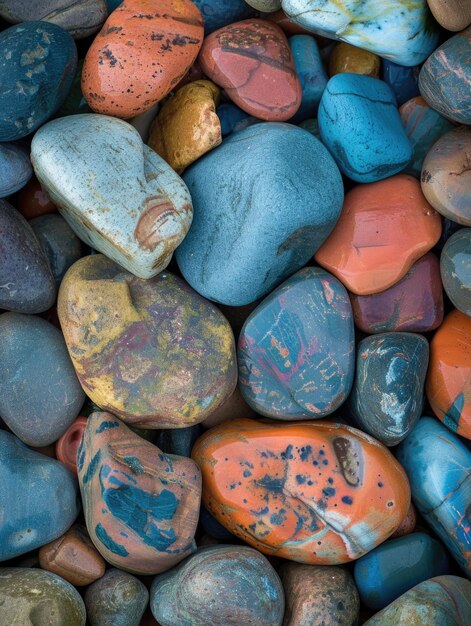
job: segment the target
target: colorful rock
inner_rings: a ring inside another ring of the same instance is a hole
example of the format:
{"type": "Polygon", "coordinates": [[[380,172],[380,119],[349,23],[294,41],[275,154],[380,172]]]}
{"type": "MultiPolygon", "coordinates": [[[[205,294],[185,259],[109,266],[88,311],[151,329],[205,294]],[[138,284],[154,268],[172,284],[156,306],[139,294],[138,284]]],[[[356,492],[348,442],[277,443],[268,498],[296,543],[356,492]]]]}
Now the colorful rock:
{"type": "Polygon", "coordinates": [[[14,193],[26,185],[32,174],[32,167],[27,152],[19,146],[12,143],[4,143],[0,145],[0,198],[8,196],[14,193]]]}
{"type": "Polygon", "coordinates": [[[408,512],[406,516],[401,523],[401,524],[391,536],[391,538],[395,538],[404,536],[414,532],[417,521],[417,517],[415,507],[411,501],[408,512]]]}
{"type": "Polygon", "coordinates": [[[89,585],[104,575],[106,566],[105,561],[97,551],[90,540],[85,528],[79,525],[75,525],[66,532],[63,536],[44,546],[39,550],[39,561],[42,568],[58,575],[75,586],[89,585]]]}
{"type": "Polygon", "coordinates": [[[292,119],[293,124],[316,115],[322,94],[328,81],[327,75],[322,62],[318,45],[314,37],[307,35],[293,35],[288,41],[291,51],[295,68],[300,81],[302,92],[301,104],[298,110],[292,119]]]}
{"type": "Polygon", "coordinates": [[[365,183],[374,182],[391,176],[403,170],[412,157],[412,148],[407,136],[397,109],[394,94],[386,83],[370,76],[347,73],[332,76],[324,90],[319,108],[318,119],[321,139],[333,156],[342,172],[354,181],[365,183]]]}
{"type": "Polygon", "coordinates": [[[456,309],[448,314],[440,327],[436,332],[430,344],[430,362],[426,386],[427,397],[434,412],[448,428],[462,436],[471,440],[471,318],[456,309]]]}
{"type": "Polygon", "coordinates": [[[223,138],[234,132],[236,132],[250,125],[252,121],[260,122],[260,121],[244,112],[242,109],[231,103],[223,103],[217,108],[216,113],[219,119],[221,128],[221,133],[223,138]]]}
{"type": "Polygon", "coordinates": [[[352,626],[358,622],[360,603],[358,593],[351,575],[346,569],[334,566],[318,566],[289,562],[284,562],[278,570],[284,587],[286,602],[286,608],[283,626],[352,626]]]}
{"type": "Polygon", "coordinates": [[[219,407],[214,411],[201,423],[204,428],[210,428],[223,422],[233,419],[237,419],[241,416],[248,418],[255,418],[255,412],[245,401],[238,387],[237,386],[232,395],[219,407]]]}
{"type": "Polygon", "coordinates": [[[346,196],[342,212],[334,230],[314,256],[316,261],[340,280],[349,290],[358,295],[370,295],[383,291],[396,283],[405,276],[414,263],[437,243],[441,233],[441,221],[439,216],[427,202],[416,179],[402,174],[378,182],[354,187],[346,196]],[[414,222],[414,228],[409,227],[414,222]]]}
{"type": "Polygon", "coordinates": [[[148,602],[149,594],[145,586],[140,580],[128,573],[111,567],[103,577],[88,587],[84,597],[87,613],[91,626],[139,626],[144,612],[148,602]]]}
{"type": "Polygon", "coordinates": [[[440,264],[437,258],[433,253],[429,252],[416,261],[402,279],[389,288],[376,294],[366,296],[350,295],[355,324],[363,332],[371,334],[382,332],[396,332],[400,331],[417,332],[427,332],[435,329],[442,323],[444,312],[443,294],[440,273],[440,264]]]}
{"type": "Polygon", "coordinates": [[[362,340],[358,347],[355,380],[349,402],[350,409],[360,429],[373,436],[387,446],[394,446],[404,439],[412,429],[422,413],[425,381],[429,356],[429,348],[427,340],[419,334],[392,332],[379,334],[362,340]]]}
{"type": "Polygon", "coordinates": [[[156,577],[151,587],[150,598],[151,609],[154,616],[162,626],[239,626],[244,623],[256,626],[281,626],[284,612],[284,594],[280,579],[266,558],[258,552],[246,546],[232,546],[218,545],[200,548],[196,553],[168,572],[156,577]]]}
{"type": "Polygon", "coordinates": [[[423,582],[411,589],[387,607],[365,622],[363,626],[398,626],[399,624],[419,626],[467,626],[471,619],[471,611],[469,603],[469,598],[471,591],[471,582],[456,576],[440,576],[423,582]]]}
{"type": "Polygon", "coordinates": [[[202,421],[232,394],[237,378],[234,339],[227,320],[215,307],[190,289],[182,280],[167,272],[147,281],[134,278],[101,254],[82,258],[66,274],[59,293],[58,311],[66,342],[80,381],[88,396],[100,407],[111,411],[131,425],[146,428],[181,428],[202,421]]]}
{"type": "Polygon", "coordinates": [[[31,227],[19,212],[4,200],[0,200],[0,308],[25,313],[39,313],[47,310],[55,303],[55,282],[46,257],[31,227]]]}
{"type": "Polygon", "coordinates": [[[448,556],[442,544],[438,541],[423,533],[413,533],[403,537],[389,540],[377,547],[357,561],[354,566],[354,578],[363,604],[372,609],[377,610],[382,609],[413,587],[431,577],[449,574],[449,561],[448,556]]]}
{"type": "Polygon", "coordinates": [[[467,316],[471,317],[471,228],[465,228],[460,230],[451,236],[446,243],[443,249],[440,260],[440,267],[443,284],[445,291],[455,307],[467,316]]]}
{"type": "Polygon", "coordinates": [[[87,417],[79,416],[57,441],[55,447],[55,452],[56,458],[64,464],[70,470],[77,476],[77,463],[76,465],[77,452],[81,442],[82,436],[86,426],[87,421],[87,417]]]}
{"type": "Polygon", "coordinates": [[[59,108],[71,87],[77,64],[77,50],[72,37],[60,27],[50,23],[33,21],[9,28],[0,32],[0,82],[2,86],[0,94],[0,141],[12,141],[29,135],[51,117],[59,108]]]}
{"type": "Polygon", "coordinates": [[[253,13],[253,9],[243,0],[193,0],[203,16],[205,33],[208,34],[224,26],[250,17],[253,13]]]}
{"type": "Polygon", "coordinates": [[[471,26],[447,40],[431,54],[422,67],[419,78],[419,86],[421,94],[431,107],[450,120],[463,124],[471,124],[471,73],[469,60],[471,48],[471,26]]]}
{"type": "Polygon", "coordinates": [[[199,59],[203,71],[211,80],[224,89],[229,98],[244,111],[258,118],[269,121],[285,121],[293,117],[301,105],[302,91],[286,37],[279,27],[265,20],[249,19],[226,26],[214,32],[205,39],[199,59]]]}
{"type": "Polygon", "coordinates": [[[358,558],[382,542],[395,531],[408,511],[410,499],[407,476],[387,448],[364,433],[348,426],[326,422],[274,425],[241,419],[215,426],[199,438],[193,449],[192,456],[200,466],[203,474],[203,502],[216,519],[235,535],[264,553],[300,562],[330,565],[344,563],[358,558]]]}
{"type": "Polygon", "coordinates": [[[194,534],[197,526],[201,491],[201,475],[197,465],[190,459],[173,455],[165,455],[155,446],[135,434],[123,423],[109,413],[94,413],[89,416],[77,457],[77,466],[87,528],[91,539],[100,553],[110,564],[132,573],[151,575],[165,571],[195,551],[194,534]]]}
{"type": "Polygon", "coordinates": [[[38,569],[14,567],[0,568],[0,618],[3,624],[33,625],[38,624],[50,626],[85,626],[86,620],[85,606],[80,595],[73,586],[55,574],[38,569]]]}
{"type": "Polygon", "coordinates": [[[216,112],[216,107],[219,101],[220,90],[214,83],[204,80],[198,80],[190,83],[179,89],[163,106],[151,127],[148,145],[168,163],[180,175],[186,167],[205,153],[220,144],[222,140],[220,122],[216,112]]]}
{"type": "Polygon", "coordinates": [[[330,56],[329,63],[329,74],[331,77],[340,73],[352,73],[361,74],[374,77],[379,77],[381,62],[380,58],[375,54],[364,49],[342,42],[335,46],[330,56]]]}
{"type": "Polygon", "coordinates": [[[245,400],[257,413],[277,419],[292,420],[321,418],[335,411],[346,399],[352,386],[354,369],[354,332],[351,308],[347,292],[340,282],[321,268],[308,267],[299,271],[268,296],[247,319],[240,335],[238,347],[239,381],[240,389],[245,400]]]}
{"type": "Polygon", "coordinates": [[[70,0],[0,0],[0,17],[11,23],[29,22],[35,20],[39,20],[53,23],[69,32],[76,39],[87,37],[98,30],[107,17],[107,6],[105,0],[87,0],[79,2],[70,2],[70,0]]]}
{"type": "Polygon", "coordinates": [[[266,123],[252,126],[229,137],[217,148],[204,156],[185,173],[184,178],[192,196],[195,212],[191,229],[177,252],[177,260],[183,275],[193,288],[206,297],[221,303],[237,306],[248,304],[268,293],[279,283],[305,265],[312,254],[328,236],[339,216],[343,195],[342,181],[337,167],[325,147],[311,135],[292,125],[266,123]],[[270,154],[270,168],[266,167],[266,154],[270,154]]]}
{"type": "Polygon", "coordinates": [[[328,0],[322,2],[309,0],[282,0],[282,6],[288,17],[307,29],[333,39],[338,39],[357,46],[405,66],[413,66],[422,63],[435,49],[438,39],[437,28],[429,13],[426,0],[419,0],[412,4],[404,0],[393,0],[386,5],[375,0],[368,0],[359,3],[355,2],[328,0]]]}
{"type": "Polygon", "coordinates": [[[460,127],[441,136],[427,154],[423,163],[421,178],[422,190],[429,203],[440,213],[445,217],[466,226],[471,226],[471,208],[469,199],[471,195],[471,129],[460,127]]]}
{"type": "Polygon", "coordinates": [[[126,0],[112,12],[87,52],[82,72],[82,91],[90,107],[96,112],[126,119],[142,113],[164,98],[187,72],[197,56],[203,40],[203,20],[199,10],[191,0],[160,0],[157,6],[153,0],[126,0]]]}
{"type": "Polygon", "coordinates": [[[392,62],[392,61],[385,59],[382,65],[382,78],[391,88],[396,98],[398,107],[412,98],[420,95],[418,84],[420,66],[410,67],[405,67],[392,62]]]}
{"type": "Polygon", "coordinates": [[[104,253],[129,271],[142,278],[151,278],[166,268],[171,259],[173,251],[185,237],[192,220],[192,206],[190,194],[182,180],[161,157],[142,143],[140,135],[130,124],[118,119],[92,114],[67,117],[55,120],[42,127],[33,138],[31,156],[36,175],[76,234],[89,246],[104,253]],[[112,167],[103,167],[106,162],[112,167]]]}
{"type": "Polygon", "coordinates": [[[39,447],[53,443],[62,435],[76,417],[84,401],[85,397],[76,375],[61,332],[50,323],[40,318],[16,313],[6,313],[0,316],[0,415],[12,431],[26,444],[39,447]]]}
{"type": "Polygon", "coordinates": [[[57,212],[57,208],[52,202],[48,194],[42,188],[39,182],[35,176],[32,177],[25,187],[23,187],[17,196],[16,203],[16,207],[24,217],[28,220],[38,216],[57,212]]]}
{"type": "Polygon", "coordinates": [[[93,110],[89,106],[83,94],[81,87],[81,82],[83,66],[83,59],[78,61],[77,68],[71,87],[67,96],[61,106],[59,112],[59,116],[61,116],[89,113],[93,110]]]}
{"type": "Polygon", "coordinates": [[[421,96],[410,99],[399,108],[400,115],[413,149],[413,157],[403,172],[413,175],[420,180],[423,162],[427,154],[437,140],[445,133],[453,129],[453,124],[447,120],[429,106],[421,96]]]}
{"type": "Polygon", "coordinates": [[[471,6],[467,0],[427,0],[430,9],[437,22],[446,29],[450,31],[460,31],[468,26],[471,22],[471,6]]]}
{"type": "Polygon", "coordinates": [[[420,420],[404,442],[400,444],[397,453],[397,458],[406,471],[410,481],[413,500],[418,510],[448,548],[468,577],[471,575],[471,554],[469,547],[471,540],[471,532],[469,520],[469,512],[471,508],[471,478],[468,470],[471,465],[471,452],[461,440],[436,419],[425,417],[420,420]]]}
{"type": "Polygon", "coordinates": [[[0,514],[2,521],[0,528],[0,561],[7,560],[31,551],[61,536],[72,524],[79,513],[80,503],[76,481],[70,471],[57,461],[26,447],[18,438],[4,430],[0,430],[0,469],[2,477],[2,488],[0,492],[0,514]]]}

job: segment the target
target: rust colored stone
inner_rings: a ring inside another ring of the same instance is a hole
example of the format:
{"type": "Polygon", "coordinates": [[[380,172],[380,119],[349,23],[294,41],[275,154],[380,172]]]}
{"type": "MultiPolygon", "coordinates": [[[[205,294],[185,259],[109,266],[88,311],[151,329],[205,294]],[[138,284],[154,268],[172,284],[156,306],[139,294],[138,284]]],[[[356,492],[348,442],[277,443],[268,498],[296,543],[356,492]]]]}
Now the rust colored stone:
{"type": "Polygon", "coordinates": [[[380,67],[381,64],[380,57],[373,53],[344,42],[340,42],[334,49],[331,54],[329,62],[329,75],[333,76],[337,74],[345,72],[361,74],[375,77],[379,77],[380,67]]]}
{"type": "Polygon", "coordinates": [[[66,431],[57,441],[55,445],[55,452],[57,459],[65,465],[77,476],[77,465],[76,463],[77,451],[80,445],[83,433],[87,423],[87,417],[79,416],[66,431]]]}
{"type": "Polygon", "coordinates": [[[411,502],[407,513],[400,525],[396,530],[391,536],[391,538],[395,538],[403,536],[410,534],[414,532],[416,526],[417,520],[416,510],[412,502],[411,502]]]}
{"type": "Polygon", "coordinates": [[[43,190],[39,182],[34,176],[18,194],[16,207],[28,221],[38,216],[57,212],[57,208],[50,198],[47,192],[43,190]]]}
{"type": "Polygon", "coordinates": [[[219,407],[206,418],[201,424],[206,428],[210,428],[219,424],[233,419],[248,418],[254,418],[256,415],[255,411],[246,403],[238,387],[237,386],[232,395],[219,407]]]}

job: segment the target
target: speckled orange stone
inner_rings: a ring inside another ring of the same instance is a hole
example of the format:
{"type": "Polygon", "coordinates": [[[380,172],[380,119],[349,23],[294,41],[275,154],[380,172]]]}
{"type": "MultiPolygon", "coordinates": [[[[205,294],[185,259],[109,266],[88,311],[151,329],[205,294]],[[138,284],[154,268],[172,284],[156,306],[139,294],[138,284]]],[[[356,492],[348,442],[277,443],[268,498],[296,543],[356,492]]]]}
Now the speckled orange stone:
{"type": "Polygon", "coordinates": [[[193,162],[205,153],[220,144],[222,140],[221,125],[215,110],[220,98],[220,90],[212,81],[198,80],[181,87],[164,105],[151,126],[148,145],[164,159],[179,175],[193,162]]]}
{"type": "Polygon", "coordinates": [[[201,436],[194,445],[192,456],[200,466],[203,476],[203,502],[216,519],[232,533],[263,553],[305,563],[320,564],[340,564],[356,559],[387,539],[401,523],[410,506],[410,489],[406,474],[390,452],[376,440],[356,429],[338,424],[321,421],[274,425],[246,419],[240,419],[214,427],[201,436]]]}
{"type": "Polygon", "coordinates": [[[446,318],[435,334],[430,345],[430,357],[428,375],[426,385],[426,392],[430,405],[437,416],[448,428],[467,439],[471,439],[471,318],[457,310],[453,310],[446,318]]]}
{"type": "Polygon", "coordinates": [[[203,19],[199,10],[191,0],[126,0],[112,12],[89,49],[85,58],[82,75],[82,92],[91,108],[96,112],[127,119],[144,112],[165,96],[179,83],[197,57],[203,41],[203,19]]]}
{"type": "Polygon", "coordinates": [[[392,286],[406,274],[414,262],[431,249],[439,239],[442,227],[440,216],[425,199],[418,181],[410,176],[399,174],[377,182],[356,186],[346,194],[342,213],[333,231],[315,255],[315,260],[323,267],[335,275],[352,292],[359,295],[368,295],[380,292],[392,286]]]}
{"type": "Polygon", "coordinates": [[[331,54],[329,62],[329,75],[333,76],[339,73],[346,72],[378,77],[381,63],[379,57],[373,53],[351,45],[342,41],[334,49],[331,54]]]}

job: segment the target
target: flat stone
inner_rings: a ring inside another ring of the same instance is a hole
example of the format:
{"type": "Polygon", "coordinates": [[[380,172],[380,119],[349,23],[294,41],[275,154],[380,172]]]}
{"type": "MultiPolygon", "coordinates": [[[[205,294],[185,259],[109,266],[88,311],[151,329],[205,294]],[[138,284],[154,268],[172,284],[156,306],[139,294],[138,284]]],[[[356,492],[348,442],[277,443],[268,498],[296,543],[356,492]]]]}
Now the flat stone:
{"type": "Polygon", "coordinates": [[[183,177],[192,195],[195,212],[191,229],[177,252],[177,261],[184,277],[194,289],[206,297],[220,303],[239,306],[252,302],[266,294],[288,277],[306,264],[312,254],[328,236],[339,216],[343,195],[342,183],[339,171],[327,150],[319,141],[302,129],[286,124],[265,123],[252,126],[229,137],[217,148],[204,156],[189,168],[183,177]],[[270,167],[266,166],[266,154],[270,154],[270,167]]]}
{"type": "Polygon", "coordinates": [[[2,477],[2,488],[0,492],[0,513],[2,521],[0,528],[0,561],[7,560],[31,551],[59,537],[72,525],[80,510],[77,483],[71,472],[59,462],[26,447],[18,438],[4,430],[0,430],[0,469],[2,477]]]}
{"type": "Polygon", "coordinates": [[[165,271],[147,282],[134,277],[102,255],[92,255],[77,262],[67,273],[61,286],[58,303],[58,312],[67,345],[80,381],[90,399],[100,407],[117,415],[131,425],[143,428],[182,428],[202,421],[232,394],[237,378],[234,338],[228,322],[216,307],[199,296],[179,278],[165,271]]]}
{"type": "Polygon", "coordinates": [[[219,522],[233,534],[263,553],[300,562],[323,565],[342,564],[358,558],[382,542],[394,532],[406,515],[410,501],[409,485],[405,473],[387,448],[369,436],[351,427],[328,422],[310,422],[294,424],[268,424],[240,418],[212,428],[199,438],[193,448],[192,456],[200,466],[203,476],[203,503],[219,522]]]}
{"type": "Polygon", "coordinates": [[[419,512],[447,547],[467,576],[471,576],[471,555],[469,549],[471,538],[471,531],[469,523],[469,511],[471,507],[471,477],[469,470],[471,463],[471,452],[462,440],[434,418],[422,417],[413,430],[397,450],[397,457],[409,477],[413,501],[419,512]]]}
{"type": "Polygon", "coordinates": [[[238,345],[239,385],[244,399],[259,414],[281,420],[317,419],[332,413],[346,400],[352,386],[354,369],[354,332],[351,308],[347,292],[338,280],[320,268],[307,267],[298,272],[270,294],[248,318],[241,332],[238,345]]]}
{"type": "Polygon", "coordinates": [[[363,183],[369,183],[390,177],[404,169],[412,157],[412,148],[402,123],[396,104],[396,99],[390,87],[384,82],[370,76],[348,73],[333,75],[323,93],[319,108],[318,119],[321,139],[333,156],[342,172],[352,180],[363,183]]]}
{"type": "Polygon", "coordinates": [[[182,241],[192,222],[192,204],[188,189],[181,179],[164,160],[144,144],[137,130],[124,121],[102,115],[84,114],[57,119],[42,127],[34,136],[31,155],[36,175],[60,210],[61,214],[82,241],[111,258],[129,271],[142,278],[150,278],[165,269],[170,261],[174,250],[182,241]]]}
{"type": "Polygon", "coordinates": [[[197,552],[175,568],[155,578],[151,588],[150,597],[151,610],[154,616],[162,626],[239,626],[244,623],[256,626],[281,626],[284,612],[284,593],[279,577],[266,558],[258,552],[246,546],[232,546],[220,545],[200,548],[197,552]]]}
{"type": "Polygon", "coordinates": [[[465,0],[427,0],[430,9],[437,22],[446,29],[450,31],[459,31],[467,27],[471,22],[471,4],[465,0]]]}
{"type": "Polygon", "coordinates": [[[378,293],[392,286],[405,276],[414,263],[436,244],[441,234],[441,219],[424,197],[419,182],[414,178],[401,174],[379,182],[355,187],[347,193],[340,217],[332,233],[315,255],[315,261],[337,277],[349,290],[358,295],[369,295],[378,293]],[[414,228],[409,227],[412,221],[414,228]]]}
{"type": "Polygon", "coordinates": [[[33,173],[29,157],[26,151],[19,146],[12,143],[2,143],[0,146],[0,198],[6,197],[14,193],[26,185],[33,173]]]}
{"type": "Polygon", "coordinates": [[[320,101],[328,79],[322,60],[318,44],[313,36],[307,35],[293,35],[288,41],[291,51],[295,68],[300,81],[302,91],[301,104],[291,121],[294,123],[298,123],[308,118],[314,117],[317,113],[320,101]]]}
{"type": "Polygon", "coordinates": [[[345,42],[341,42],[336,45],[331,54],[329,60],[329,74],[331,77],[340,73],[352,73],[361,74],[378,78],[380,70],[381,62],[380,58],[375,54],[364,49],[357,47],[345,42]]]}
{"type": "Polygon", "coordinates": [[[87,528],[91,539],[102,556],[112,565],[135,574],[151,575],[166,571],[196,550],[194,535],[197,527],[201,492],[201,476],[198,466],[191,459],[162,453],[160,449],[134,433],[122,422],[110,414],[97,412],[89,416],[77,457],[77,466],[87,528]]]}
{"type": "Polygon", "coordinates": [[[440,262],[440,267],[443,286],[449,298],[455,307],[467,316],[471,317],[471,228],[463,228],[451,236],[447,241],[442,251],[440,262]]]}

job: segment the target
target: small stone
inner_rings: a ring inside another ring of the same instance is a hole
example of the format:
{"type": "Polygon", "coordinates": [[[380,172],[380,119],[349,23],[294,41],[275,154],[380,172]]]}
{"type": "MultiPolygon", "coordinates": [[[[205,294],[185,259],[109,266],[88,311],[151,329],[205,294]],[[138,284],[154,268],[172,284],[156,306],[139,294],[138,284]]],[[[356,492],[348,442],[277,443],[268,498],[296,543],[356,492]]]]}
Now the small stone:
{"type": "Polygon", "coordinates": [[[437,22],[444,28],[450,31],[460,31],[466,28],[471,22],[471,4],[466,0],[427,0],[430,9],[437,22]]]}
{"type": "Polygon", "coordinates": [[[399,106],[414,97],[418,97],[420,93],[418,83],[419,74],[420,70],[420,66],[410,67],[405,67],[397,64],[389,60],[385,59],[382,65],[382,78],[391,88],[396,98],[397,105],[399,106]]]}
{"type": "Polygon", "coordinates": [[[27,152],[19,146],[12,143],[2,143],[0,146],[0,198],[6,197],[16,192],[20,189],[24,187],[32,175],[32,167],[27,152]]]}
{"type": "Polygon", "coordinates": [[[248,5],[260,11],[268,13],[277,11],[281,8],[281,4],[282,4],[281,0],[246,0],[248,5]]]}
{"type": "Polygon", "coordinates": [[[39,182],[34,175],[22,190],[17,194],[16,207],[21,214],[28,220],[41,215],[56,213],[58,208],[54,205],[49,196],[42,188],[39,182]]]}
{"type": "Polygon", "coordinates": [[[144,584],[136,577],[128,573],[111,567],[102,578],[88,587],[84,597],[87,613],[91,626],[139,626],[144,612],[148,602],[149,594],[144,584]]]}
{"type": "Polygon", "coordinates": [[[291,51],[295,68],[300,81],[302,92],[301,104],[298,110],[292,119],[292,123],[297,123],[305,119],[315,116],[324,90],[328,80],[322,61],[318,45],[314,37],[307,35],[293,35],[288,41],[291,51]]]}
{"type": "Polygon", "coordinates": [[[255,412],[245,401],[238,386],[237,386],[232,395],[221,405],[214,411],[201,423],[204,428],[210,428],[223,422],[238,418],[242,415],[248,418],[255,418],[255,412]]]}
{"type": "Polygon", "coordinates": [[[205,33],[206,35],[226,25],[251,17],[254,13],[252,7],[243,0],[193,0],[203,16],[205,33]]]}
{"type": "Polygon", "coordinates": [[[414,532],[416,525],[417,521],[417,517],[416,510],[412,502],[411,502],[407,513],[401,524],[391,536],[391,538],[401,537],[409,534],[414,532]]]}
{"type": "Polygon", "coordinates": [[[61,106],[59,113],[59,117],[70,115],[89,113],[93,111],[89,106],[82,92],[81,85],[81,81],[84,61],[81,58],[78,62],[77,67],[72,84],[67,96],[61,106]]]}
{"type": "Polygon", "coordinates": [[[86,426],[87,421],[87,417],[79,416],[56,442],[55,449],[56,458],[60,461],[71,471],[77,476],[77,465],[76,461],[77,457],[77,452],[81,442],[82,436],[86,426]]]}
{"type": "Polygon", "coordinates": [[[197,552],[172,570],[155,578],[151,588],[150,597],[151,610],[154,616],[162,626],[239,626],[243,625],[264,626],[281,626],[284,612],[284,594],[280,579],[266,558],[257,551],[245,546],[234,546],[219,545],[200,548],[197,552]]]}
{"type": "Polygon", "coordinates": [[[440,267],[443,284],[445,291],[455,307],[467,316],[471,317],[471,228],[464,228],[453,234],[447,241],[443,249],[440,260],[440,267]]]}
{"type": "Polygon", "coordinates": [[[380,58],[375,54],[364,49],[343,42],[336,45],[331,54],[329,61],[329,74],[331,77],[340,73],[350,73],[361,74],[374,77],[379,77],[381,62],[380,58]]]}

